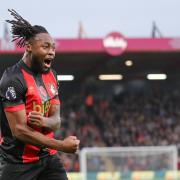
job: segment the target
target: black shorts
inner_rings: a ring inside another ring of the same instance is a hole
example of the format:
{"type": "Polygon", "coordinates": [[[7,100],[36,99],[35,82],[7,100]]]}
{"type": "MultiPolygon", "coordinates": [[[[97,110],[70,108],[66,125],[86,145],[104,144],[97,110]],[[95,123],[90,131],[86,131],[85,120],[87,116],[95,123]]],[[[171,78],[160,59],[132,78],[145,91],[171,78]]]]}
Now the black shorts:
{"type": "Polygon", "coordinates": [[[12,164],[4,162],[1,162],[0,171],[1,171],[0,180],[68,180],[65,169],[60,161],[59,157],[57,155],[53,155],[43,159],[35,163],[23,164],[12,164]]]}

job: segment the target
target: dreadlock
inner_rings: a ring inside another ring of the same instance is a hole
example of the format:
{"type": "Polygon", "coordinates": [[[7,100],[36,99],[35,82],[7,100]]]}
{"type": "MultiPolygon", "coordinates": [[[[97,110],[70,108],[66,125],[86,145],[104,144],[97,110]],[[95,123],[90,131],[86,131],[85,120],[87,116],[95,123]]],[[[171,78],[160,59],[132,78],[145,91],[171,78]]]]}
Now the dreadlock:
{"type": "Polygon", "coordinates": [[[7,20],[5,21],[11,24],[11,32],[13,36],[12,37],[12,42],[17,40],[17,46],[22,47],[24,47],[27,40],[34,37],[36,34],[43,33],[48,33],[48,32],[44,27],[37,25],[32,26],[29,22],[22,18],[16,11],[12,9],[8,9],[8,10],[12,16],[13,16],[15,20],[7,20]]]}

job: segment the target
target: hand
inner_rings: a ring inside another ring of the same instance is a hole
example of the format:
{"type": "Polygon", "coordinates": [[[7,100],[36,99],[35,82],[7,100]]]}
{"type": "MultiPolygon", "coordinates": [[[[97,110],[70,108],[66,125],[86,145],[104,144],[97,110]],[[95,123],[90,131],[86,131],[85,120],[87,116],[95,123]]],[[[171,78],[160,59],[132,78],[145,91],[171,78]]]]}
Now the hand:
{"type": "Polygon", "coordinates": [[[80,140],[78,140],[76,136],[70,136],[66,138],[62,141],[62,147],[61,151],[65,152],[66,153],[75,153],[79,148],[80,140]]]}
{"type": "Polygon", "coordinates": [[[28,118],[28,122],[30,125],[35,126],[41,127],[45,126],[44,115],[43,117],[42,113],[35,111],[33,111],[29,113],[28,118]]]}

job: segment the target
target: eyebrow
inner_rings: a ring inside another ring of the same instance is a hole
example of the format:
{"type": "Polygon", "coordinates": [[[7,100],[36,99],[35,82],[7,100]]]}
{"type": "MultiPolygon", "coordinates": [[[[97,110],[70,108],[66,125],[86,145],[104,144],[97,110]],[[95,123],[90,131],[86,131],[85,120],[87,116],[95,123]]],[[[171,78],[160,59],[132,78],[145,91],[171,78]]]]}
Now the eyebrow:
{"type": "Polygon", "coordinates": [[[52,46],[50,45],[55,46],[55,43],[52,43],[52,44],[48,42],[43,42],[43,44],[46,44],[52,46]]]}

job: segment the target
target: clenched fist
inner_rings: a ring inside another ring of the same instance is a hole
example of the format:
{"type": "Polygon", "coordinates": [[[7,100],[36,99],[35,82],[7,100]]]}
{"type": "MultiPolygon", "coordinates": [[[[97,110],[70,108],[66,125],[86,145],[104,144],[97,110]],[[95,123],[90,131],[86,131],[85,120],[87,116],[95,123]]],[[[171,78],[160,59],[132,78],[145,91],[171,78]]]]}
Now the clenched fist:
{"type": "Polygon", "coordinates": [[[80,140],[78,140],[76,136],[70,136],[66,138],[62,141],[62,146],[61,151],[67,153],[75,153],[78,149],[79,148],[80,140]]]}
{"type": "Polygon", "coordinates": [[[31,111],[33,112],[30,112],[28,116],[29,124],[35,126],[41,127],[45,126],[44,118],[42,114],[42,113],[35,111],[31,111]]]}

